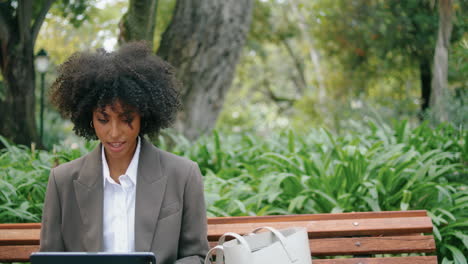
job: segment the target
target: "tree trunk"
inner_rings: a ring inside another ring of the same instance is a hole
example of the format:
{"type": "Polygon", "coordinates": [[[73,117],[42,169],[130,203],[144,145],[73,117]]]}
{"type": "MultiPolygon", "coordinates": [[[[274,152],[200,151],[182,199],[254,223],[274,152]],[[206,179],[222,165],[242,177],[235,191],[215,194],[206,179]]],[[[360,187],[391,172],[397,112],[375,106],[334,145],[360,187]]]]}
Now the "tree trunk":
{"type": "Polygon", "coordinates": [[[29,43],[22,46],[18,45],[19,54],[11,54],[6,58],[7,62],[4,69],[2,69],[6,91],[5,101],[1,102],[0,129],[0,134],[18,144],[29,145],[32,141],[40,144],[37,132],[35,114],[35,108],[34,83],[35,79],[34,75],[32,43],[29,43]],[[28,52],[30,55],[26,55],[28,52]]]}
{"type": "Polygon", "coordinates": [[[452,28],[452,7],[453,3],[452,0],[439,0],[439,23],[437,44],[435,49],[432,85],[432,91],[430,100],[430,104],[433,114],[437,121],[443,122],[448,120],[448,115],[444,101],[448,94],[448,82],[447,78],[448,66],[448,50],[450,43],[450,39],[452,28]]]}
{"type": "Polygon", "coordinates": [[[174,15],[170,25],[164,33],[158,53],[162,58],[170,62],[177,70],[177,77],[183,82],[182,96],[183,110],[179,113],[176,123],[176,129],[184,133],[191,140],[212,129],[222,108],[225,96],[231,84],[235,71],[236,66],[250,26],[253,4],[253,0],[177,0],[174,15]]]}
{"type": "Polygon", "coordinates": [[[18,2],[15,10],[8,1],[0,4],[0,66],[4,80],[5,92],[5,99],[0,102],[0,134],[18,144],[28,145],[32,142],[36,142],[40,147],[41,143],[38,138],[35,117],[35,98],[34,45],[37,35],[46,15],[54,0],[43,1],[40,5],[35,6],[37,13],[33,19],[33,0],[24,0],[18,2]]]}
{"type": "Polygon", "coordinates": [[[127,12],[122,18],[119,24],[120,31],[118,39],[119,43],[120,44],[136,40],[145,40],[152,45],[153,44],[153,40],[156,22],[156,16],[158,0],[129,0],[129,7],[127,12]]]}
{"type": "Polygon", "coordinates": [[[421,118],[429,106],[429,102],[431,95],[431,68],[430,59],[424,57],[420,59],[419,64],[420,73],[421,89],[421,118]]]}

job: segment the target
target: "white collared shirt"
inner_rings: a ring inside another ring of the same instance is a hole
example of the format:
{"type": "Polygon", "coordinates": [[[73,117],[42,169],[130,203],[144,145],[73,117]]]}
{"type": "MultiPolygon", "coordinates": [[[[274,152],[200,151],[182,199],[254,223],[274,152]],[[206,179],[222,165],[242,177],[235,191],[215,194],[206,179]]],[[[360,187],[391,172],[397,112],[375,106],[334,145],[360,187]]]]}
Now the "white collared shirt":
{"type": "Polygon", "coordinates": [[[120,184],[116,183],[110,176],[109,168],[105,156],[104,147],[102,147],[102,161],[104,184],[103,228],[103,252],[131,252],[135,251],[135,236],[134,232],[136,184],[137,182],[137,171],[139,159],[140,147],[140,139],[138,136],[136,150],[132,159],[124,175],[119,176],[120,184]]]}

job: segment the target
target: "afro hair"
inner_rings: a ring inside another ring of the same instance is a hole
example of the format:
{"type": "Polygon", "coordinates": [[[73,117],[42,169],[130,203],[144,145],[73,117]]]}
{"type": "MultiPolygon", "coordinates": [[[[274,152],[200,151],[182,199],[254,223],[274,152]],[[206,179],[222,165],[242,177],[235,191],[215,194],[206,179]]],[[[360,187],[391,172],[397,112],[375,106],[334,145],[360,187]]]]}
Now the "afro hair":
{"type": "Polygon", "coordinates": [[[109,53],[102,50],[95,52],[79,52],[74,54],[64,63],[59,68],[59,74],[52,86],[50,94],[52,103],[56,106],[62,116],[71,120],[74,125],[73,129],[77,135],[90,139],[97,139],[94,130],[90,125],[93,111],[114,104],[118,99],[125,109],[136,110],[141,116],[141,125],[140,135],[151,134],[157,134],[161,129],[169,127],[173,122],[180,106],[180,83],[176,80],[174,68],[169,64],[152,53],[150,48],[143,42],[134,42],[122,46],[118,51],[109,53]]]}

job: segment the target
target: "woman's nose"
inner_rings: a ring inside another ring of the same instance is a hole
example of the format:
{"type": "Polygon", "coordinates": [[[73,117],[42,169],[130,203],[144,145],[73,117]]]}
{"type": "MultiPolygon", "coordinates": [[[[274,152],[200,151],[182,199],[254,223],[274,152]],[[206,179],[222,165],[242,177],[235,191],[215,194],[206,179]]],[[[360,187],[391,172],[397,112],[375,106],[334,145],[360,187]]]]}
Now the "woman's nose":
{"type": "Polygon", "coordinates": [[[120,127],[118,123],[119,122],[112,121],[114,122],[111,122],[110,134],[111,138],[118,138],[120,134],[120,127]]]}

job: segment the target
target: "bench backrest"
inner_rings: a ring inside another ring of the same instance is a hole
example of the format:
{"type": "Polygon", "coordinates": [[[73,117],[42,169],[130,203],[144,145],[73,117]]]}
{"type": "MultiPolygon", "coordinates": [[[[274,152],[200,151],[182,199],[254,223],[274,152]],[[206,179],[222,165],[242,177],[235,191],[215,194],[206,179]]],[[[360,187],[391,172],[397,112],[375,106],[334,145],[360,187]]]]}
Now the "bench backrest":
{"type": "MultiPolygon", "coordinates": [[[[312,260],[314,264],[372,264],[376,263],[393,264],[406,263],[437,264],[437,256],[390,256],[381,254],[424,253],[434,253],[436,249],[434,238],[431,233],[433,228],[431,220],[424,210],[420,211],[347,213],[268,216],[240,217],[221,217],[208,219],[208,238],[211,247],[216,245],[218,238],[226,232],[235,232],[241,234],[246,234],[258,227],[269,226],[279,229],[295,226],[306,227],[309,235],[309,243],[313,257],[321,258],[312,260]],[[349,258],[331,259],[322,259],[331,256],[345,256],[349,258]]],[[[30,253],[38,250],[40,229],[40,224],[0,224],[0,262],[28,262],[30,253]]]]}

